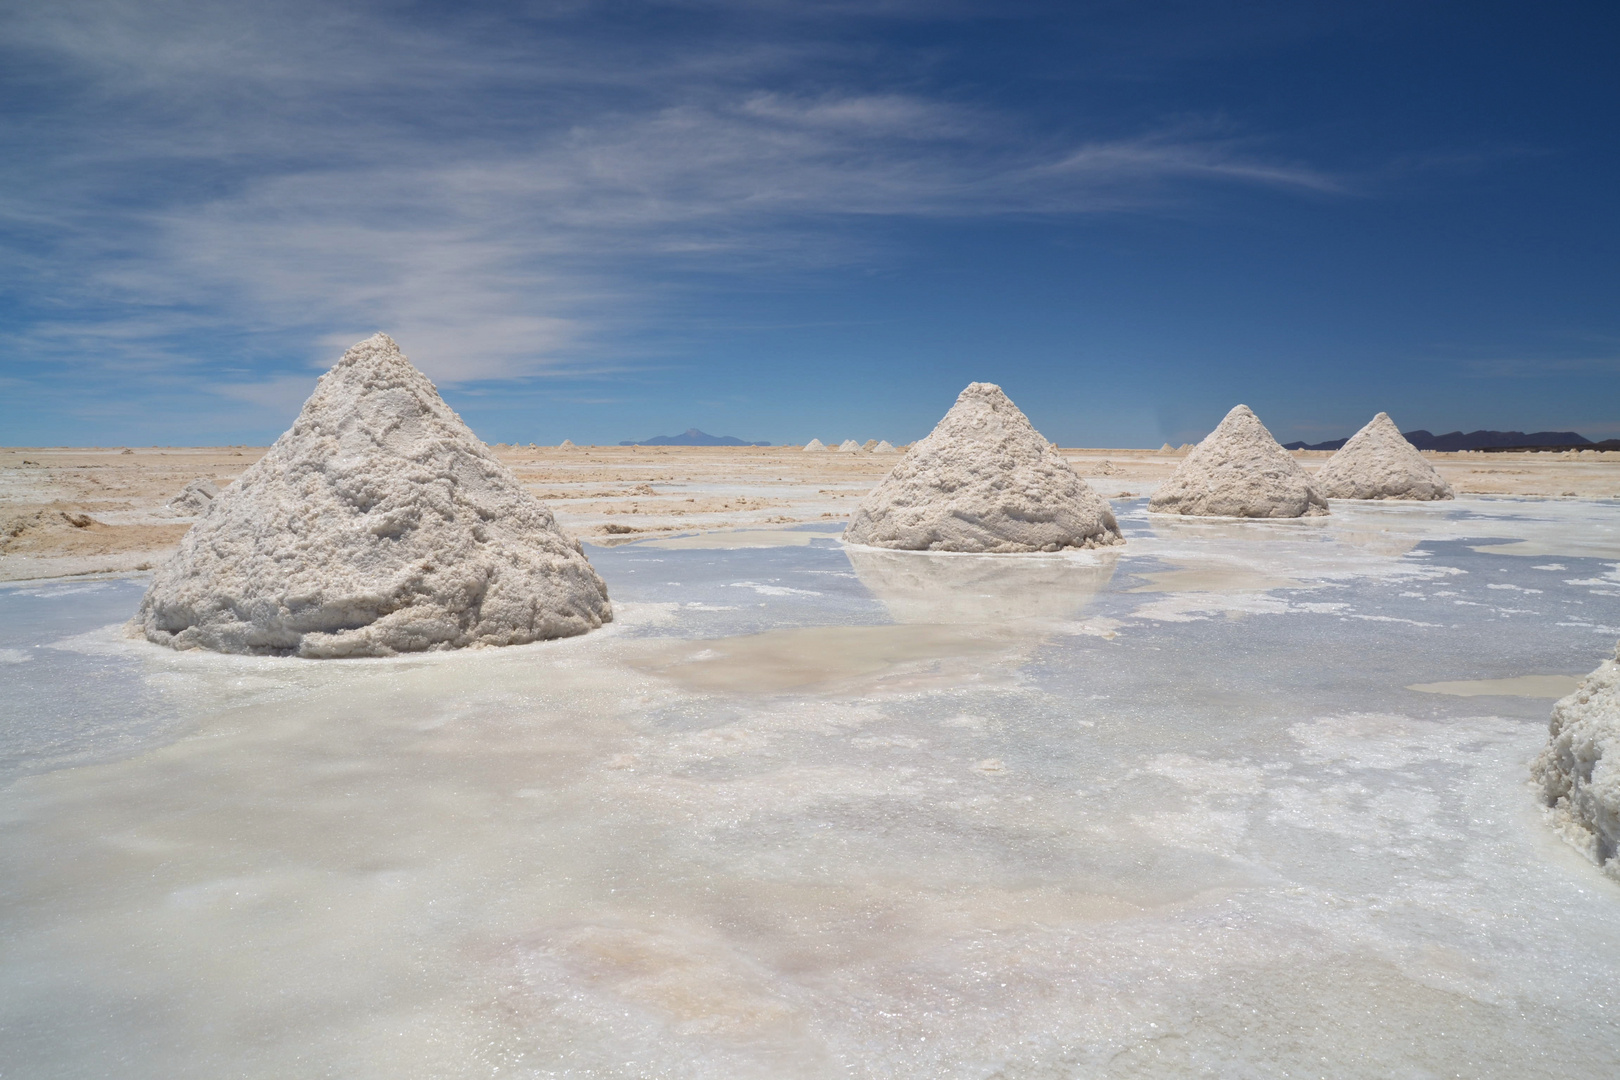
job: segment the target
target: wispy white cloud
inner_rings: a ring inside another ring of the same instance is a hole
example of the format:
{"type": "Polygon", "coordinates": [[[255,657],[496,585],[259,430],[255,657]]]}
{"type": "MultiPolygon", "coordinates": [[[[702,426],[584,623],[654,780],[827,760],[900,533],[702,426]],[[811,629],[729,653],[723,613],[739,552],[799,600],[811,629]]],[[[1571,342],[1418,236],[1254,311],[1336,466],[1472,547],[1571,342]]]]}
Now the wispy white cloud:
{"type": "MultiPolygon", "coordinates": [[[[1323,171],[1266,153],[1262,141],[1181,123],[1108,138],[1062,138],[1013,113],[963,104],[885,74],[857,49],[808,35],[795,45],[746,32],[672,42],[608,38],[572,4],[541,5],[509,25],[478,17],[437,24],[346,5],[268,6],[103,1],[14,8],[4,26],[13,51],[63,99],[58,111],[12,127],[2,144],[33,155],[0,170],[11,181],[0,205],[21,268],[33,260],[38,317],[11,341],[16,356],[208,368],[183,342],[206,331],[241,335],[248,356],[257,337],[304,341],[312,362],[377,327],[388,327],[437,380],[466,382],[624,364],[625,330],[671,312],[681,273],[772,275],[858,262],[875,251],[857,220],[1099,214],[1182,203],[1208,183],[1340,196],[1347,184],[1323,171]]],[[[280,394],[274,378],[236,392],[280,394]]]]}

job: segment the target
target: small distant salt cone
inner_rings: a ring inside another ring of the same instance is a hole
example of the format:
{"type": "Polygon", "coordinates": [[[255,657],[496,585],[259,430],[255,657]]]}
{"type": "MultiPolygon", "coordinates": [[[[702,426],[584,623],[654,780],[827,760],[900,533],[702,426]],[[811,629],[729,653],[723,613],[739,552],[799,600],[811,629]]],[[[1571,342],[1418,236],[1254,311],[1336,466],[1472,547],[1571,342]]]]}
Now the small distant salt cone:
{"type": "Polygon", "coordinates": [[[1160,451],[1162,453],[1175,453],[1177,449],[1167,442],[1161,446],[1160,451]]]}
{"type": "Polygon", "coordinates": [[[837,447],[838,452],[860,452],[861,446],[852,439],[847,439],[837,447]]]}
{"type": "Polygon", "coordinates": [[[1533,762],[1531,772],[1561,834],[1610,876],[1620,881],[1620,663],[1610,658],[1585,677],[1575,692],[1555,703],[1549,725],[1549,743],[1533,762]]]}
{"type": "Polygon", "coordinates": [[[1067,548],[1095,548],[1124,542],[1108,504],[1077,476],[998,386],[986,383],[971,383],[929,436],[913,445],[899,464],[863,499],[843,536],[850,543],[895,549],[993,553],[1055,551],[1067,548]]]}
{"type": "Polygon", "coordinates": [[[896,453],[896,448],[886,440],[882,440],[873,449],[873,453],[896,453]]]}
{"type": "Polygon", "coordinates": [[[1152,513],[1259,518],[1288,518],[1327,514],[1327,505],[1302,467],[1281,447],[1249,408],[1239,404],[1229,412],[1218,427],[1189,453],[1172,476],[1158,487],[1148,505],[1152,513]]]}
{"type": "Polygon", "coordinates": [[[1193,445],[1189,443],[1184,443],[1178,448],[1176,452],[1181,453],[1187,453],[1194,449],[1193,445]]]}
{"type": "Polygon", "coordinates": [[[827,449],[825,445],[817,438],[813,438],[810,442],[803,447],[803,450],[808,452],[813,451],[819,452],[827,449]]]}
{"type": "Polygon", "coordinates": [[[571,449],[577,449],[576,445],[569,439],[565,438],[558,446],[557,448],[566,450],[571,449]]]}
{"type": "Polygon", "coordinates": [[[869,439],[862,445],[861,450],[869,452],[875,451],[878,444],[876,439],[869,439]]]}
{"type": "Polygon", "coordinates": [[[216,498],[209,512],[183,537],[178,552],[158,570],[131,627],[152,641],[177,648],[310,657],[374,656],[476,645],[505,645],[582,634],[612,619],[606,588],[576,543],[557,526],[552,515],[463,423],[387,335],[378,334],[353,346],[319,382],[293,425],[268,452],[216,498]]]}
{"type": "Polygon", "coordinates": [[[1387,413],[1380,412],[1338,450],[1315,476],[1314,482],[1325,498],[1360,499],[1446,500],[1454,498],[1453,490],[1432,465],[1405,439],[1387,413]]]}

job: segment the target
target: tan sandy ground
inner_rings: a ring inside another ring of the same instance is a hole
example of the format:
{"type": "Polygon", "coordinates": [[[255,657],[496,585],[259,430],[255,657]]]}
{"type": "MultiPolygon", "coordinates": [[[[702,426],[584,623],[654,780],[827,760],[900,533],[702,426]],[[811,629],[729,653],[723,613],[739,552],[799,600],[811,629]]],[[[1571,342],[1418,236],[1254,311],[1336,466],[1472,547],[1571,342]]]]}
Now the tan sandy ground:
{"type": "MultiPolygon", "coordinates": [[[[498,454],[575,535],[600,545],[654,536],[723,529],[775,530],[787,525],[845,520],[861,497],[899,460],[897,455],[810,453],[791,448],[585,447],[569,450],[496,446],[498,454]]],[[[222,487],[265,452],[263,448],[118,448],[0,448],[0,580],[18,580],[147,569],[168,555],[193,520],[168,511],[165,504],[193,478],[209,477],[222,487]]],[[[1460,495],[1487,494],[1620,498],[1620,452],[1589,453],[1425,453],[1460,495]]],[[[1065,449],[1064,454],[1103,497],[1147,496],[1182,460],[1176,451],[1065,449]]],[[[1331,454],[1300,450],[1294,454],[1312,472],[1331,454]]]]}

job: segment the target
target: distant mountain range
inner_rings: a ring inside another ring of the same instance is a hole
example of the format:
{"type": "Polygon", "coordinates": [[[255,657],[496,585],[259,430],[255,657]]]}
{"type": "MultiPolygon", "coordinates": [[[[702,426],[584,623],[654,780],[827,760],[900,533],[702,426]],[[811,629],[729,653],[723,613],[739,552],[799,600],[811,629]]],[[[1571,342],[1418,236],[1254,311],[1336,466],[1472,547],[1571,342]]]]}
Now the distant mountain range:
{"type": "MultiPolygon", "coordinates": [[[[1595,443],[1574,431],[1554,431],[1533,432],[1478,430],[1467,434],[1460,431],[1437,435],[1422,429],[1402,433],[1416,449],[1444,451],[1519,449],[1609,448],[1607,443],[1595,443]]],[[[1315,444],[1307,444],[1301,441],[1284,444],[1284,449],[1335,450],[1342,448],[1348,437],[1315,444]]]]}
{"type": "Polygon", "coordinates": [[[770,446],[769,442],[761,441],[755,442],[747,441],[731,436],[714,436],[693,428],[680,435],[667,436],[662,435],[639,441],[621,441],[618,445],[625,446],[770,446]]]}

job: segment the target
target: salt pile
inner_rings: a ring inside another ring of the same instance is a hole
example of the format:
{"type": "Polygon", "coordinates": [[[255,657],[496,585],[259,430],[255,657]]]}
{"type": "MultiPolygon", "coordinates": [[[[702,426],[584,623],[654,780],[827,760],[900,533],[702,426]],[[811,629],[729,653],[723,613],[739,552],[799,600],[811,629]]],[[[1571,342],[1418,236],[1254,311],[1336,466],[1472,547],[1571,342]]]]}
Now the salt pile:
{"type": "Polygon", "coordinates": [[[1151,512],[1189,515],[1261,518],[1284,518],[1328,514],[1326,503],[1303,468],[1281,447],[1249,408],[1240,404],[1232,409],[1214,431],[1191,450],[1172,476],[1158,487],[1148,504],[1151,512]]]}
{"type": "Polygon", "coordinates": [[[896,448],[886,440],[882,440],[873,449],[873,453],[892,453],[896,452],[896,448]]]}
{"type": "Polygon", "coordinates": [[[852,439],[845,439],[837,448],[837,452],[860,452],[861,446],[852,439]]]}
{"type": "Polygon", "coordinates": [[[810,442],[803,447],[803,451],[824,451],[828,448],[817,438],[813,438],[810,442]]]}
{"type": "Polygon", "coordinates": [[[1562,835],[1613,878],[1620,879],[1620,742],[1620,647],[1615,658],[1606,660],[1583,680],[1575,692],[1555,703],[1550,721],[1548,745],[1532,763],[1532,776],[1540,784],[1544,798],[1562,835]]]}
{"type": "Polygon", "coordinates": [[[558,446],[558,449],[574,449],[578,447],[569,439],[565,438],[558,446]]]}
{"type": "Polygon", "coordinates": [[[215,499],[211,511],[185,535],[176,554],[158,570],[131,627],[152,641],[181,649],[320,657],[372,656],[474,645],[507,645],[581,634],[613,618],[605,587],[577,544],[557,526],[552,515],[463,423],[386,335],[378,334],[352,347],[319,382],[293,425],[264,456],[215,499]]]}
{"type": "Polygon", "coordinates": [[[1380,412],[1339,449],[1315,476],[1314,483],[1326,498],[1369,499],[1443,500],[1455,498],[1452,488],[1406,439],[1385,412],[1380,412]]]}
{"type": "Polygon", "coordinates": [[[168,509],[177,514],[187,516],[204,514],[220,492],[218,486],[209,478],[197,478],[188,483],[183,489],[166,504],[168,509]]]}
{"type": "Polygon", "coordinates": [[[1167,442],[1161,445],[1160,452],[1163,453],[1175,453],[1177,449],[1167,442]]]}
{"type": "Polygon", "coordinates": [[[997,385],[985,383],[970,383],[929,436],[913,445],[901,462],[862,500],[843,536],[847,542],[894,549],[995,553],[1055,551],[1065,548],[1095,548],[1124,542],[1109,506],[1069,467],[997,385]]]}

